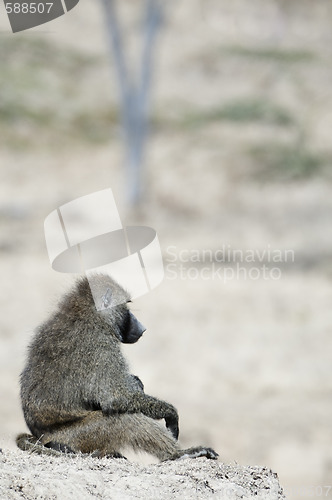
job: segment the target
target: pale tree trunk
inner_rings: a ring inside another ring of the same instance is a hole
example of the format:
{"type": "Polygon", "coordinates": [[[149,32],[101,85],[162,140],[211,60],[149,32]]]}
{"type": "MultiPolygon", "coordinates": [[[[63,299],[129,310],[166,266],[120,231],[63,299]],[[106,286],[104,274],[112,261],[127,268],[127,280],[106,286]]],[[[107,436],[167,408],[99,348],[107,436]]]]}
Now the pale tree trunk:
{"type": "Polygon", "coordinates": [[[153,55],[155,47],[156,35],[161,24],[162,16],[162,9],[160,0],[145,0],[145,17],[143,31],[143,48],[139,73],[135,78],[129,73],[123,48],[123,43],[119,21],[117,14],[115,0],[101,0],[103,6],[110,48],[113,56],[117,72],[120,94],[126,155],[126,181],[128,202],[132,205],[137,204],[141,199],[143,191],[143,171],[144,156],[147,139],[149,106],[150,100],[153,64],[153,55]]]}

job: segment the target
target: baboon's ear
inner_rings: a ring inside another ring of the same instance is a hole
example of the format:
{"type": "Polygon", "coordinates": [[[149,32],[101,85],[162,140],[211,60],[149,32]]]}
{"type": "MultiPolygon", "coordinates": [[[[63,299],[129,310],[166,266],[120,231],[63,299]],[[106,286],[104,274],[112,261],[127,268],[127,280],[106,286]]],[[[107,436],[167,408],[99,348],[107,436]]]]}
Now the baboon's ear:
{"type": "Polygon", "coordinates": [[[101,308],[104,309],[108,308],[110,306],[112,297],[112,293],[110,288],[107,288],[106,292],[105,293],[101,298],[101,308]]]}
{"type": "Polygon", "coordinates": [[[133,343],[137,342],[142,335],[146,329],[137,319],[132,313],[131,311],[127,311],[127,314],[125,320],[121,329],[121,341],[124,343],[133,343]]]}

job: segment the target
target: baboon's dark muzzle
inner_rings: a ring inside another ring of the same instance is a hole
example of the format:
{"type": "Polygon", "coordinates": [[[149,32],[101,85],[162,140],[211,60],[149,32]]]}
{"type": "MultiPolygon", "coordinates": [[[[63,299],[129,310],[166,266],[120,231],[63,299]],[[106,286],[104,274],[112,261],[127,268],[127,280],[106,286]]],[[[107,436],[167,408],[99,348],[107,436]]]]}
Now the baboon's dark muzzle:
{"type": "Polygon", "coordinates": [[[127,330],[124,336],[123,337],[123,343],[136,343],[145,331],[146,329],[137,319],[131,311],[129,311],[129,318],[127,330]]]}

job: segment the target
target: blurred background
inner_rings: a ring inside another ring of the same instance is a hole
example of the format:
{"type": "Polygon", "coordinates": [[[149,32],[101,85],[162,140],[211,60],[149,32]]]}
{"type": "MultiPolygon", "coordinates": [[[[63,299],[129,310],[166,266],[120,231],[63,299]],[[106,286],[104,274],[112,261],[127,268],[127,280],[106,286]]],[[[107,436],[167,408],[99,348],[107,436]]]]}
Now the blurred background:
{"type": "MultiPolygon", "coordinates": [[[[157,230],[164,258],[166,278],[156,290],[134,302],[132,309],[148,329],[138,344],[124,347],[133,372],[143,379],[146,392],[172,402],[180,413],[180,438],[182,445],[206,444],[217,449],[223,462],[266,466],[275,470],[291,499],[332,496],[325,487],[332,485],[332,307],[332,255],[331,232],[332,204],[332,63],[332,3],[328,0],[195,0],[169,1],[164,9],[163,22],[155,41],[150,130],[142,172],[143,195],[139,204],[129,205],[117,73],[110,54],[102,3],[82,0],[70,13],[38,28],[12,35],[3,4],[0,8],[0,270],[1,274],[0,361],[0,446],[13,449],[15,435],[26,429],[19,402],[19,376],[33,329],[51,312],[60,295],[70,287],[74,277],[51,270],[44,241],[43,221],[50,212],[63,203],[104,188],[112,187],[124,224],[143,223],[157,230]],[[278,269],[274,274],[249,271],[264,266],[278,269]],[[241,256],[255,255],[252,261],[241,262],[241,256]],[[225,281],[225,267],[232,278],[225,281]]],[[[141,47],[142,2],[117,1],[130,70],[137,71],[141,47]]]]}

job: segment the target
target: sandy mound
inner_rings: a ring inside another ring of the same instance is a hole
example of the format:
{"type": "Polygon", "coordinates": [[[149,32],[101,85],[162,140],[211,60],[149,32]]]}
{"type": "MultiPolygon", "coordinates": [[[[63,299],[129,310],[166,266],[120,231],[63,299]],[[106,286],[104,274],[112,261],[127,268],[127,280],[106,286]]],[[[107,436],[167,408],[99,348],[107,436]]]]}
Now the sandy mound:
{"type": "Polygon", "coordinates": [[[59,499],[63,500],[75,498],[85,499],[96,498],[103,498],[120,500],[135,499],[187,499],[226,498],[230,500],[239,498],[272,500],[285,499],[276,474],[264,467],[245,467],[237,465],[227,465],[203,458],[195,459],[185,459],[144,466],[121,459],[97,459],[79,456],[49,457],[33,455],[27,453],[3,450],[0,456],[1,470],[0,497],[8,499],[59,499]]]}

